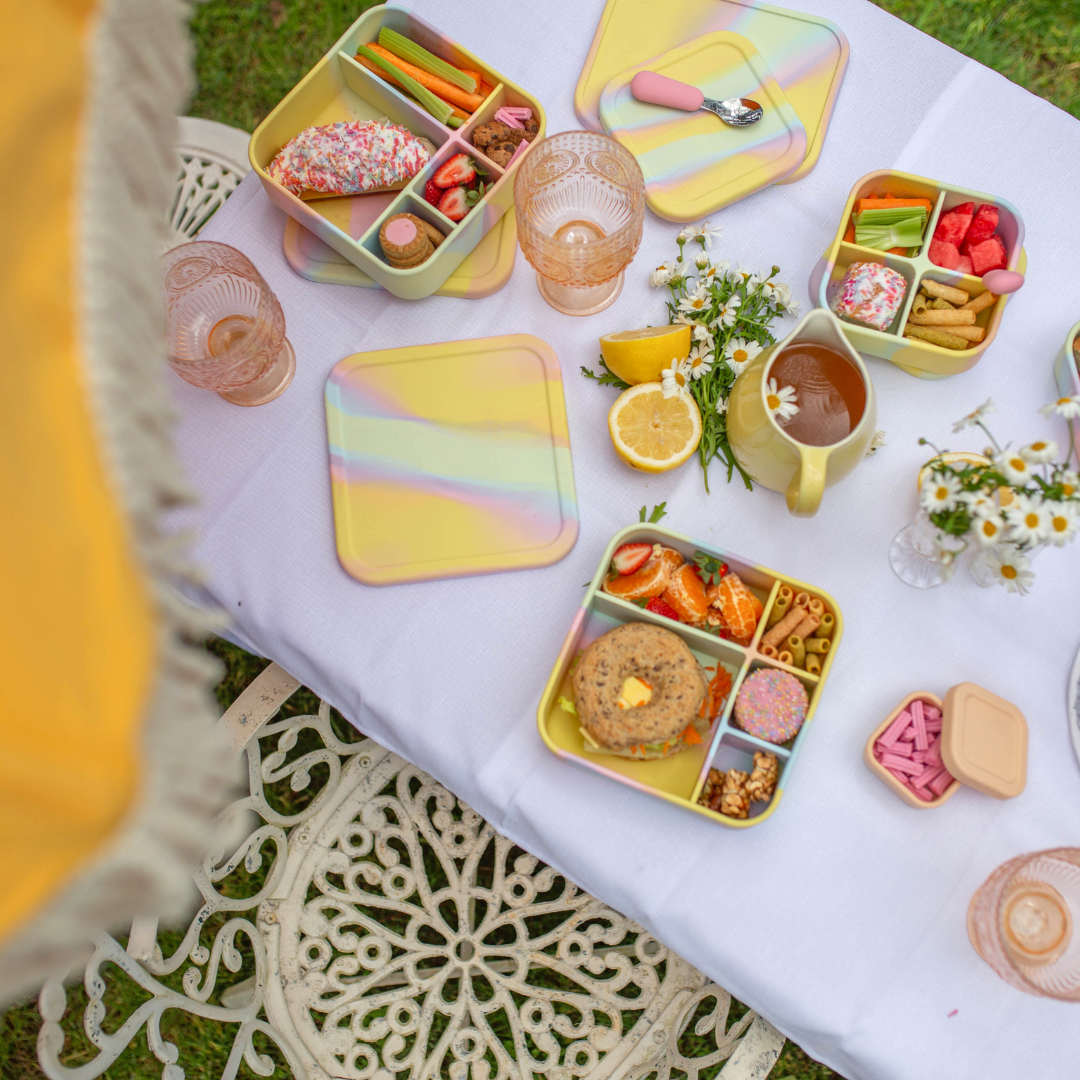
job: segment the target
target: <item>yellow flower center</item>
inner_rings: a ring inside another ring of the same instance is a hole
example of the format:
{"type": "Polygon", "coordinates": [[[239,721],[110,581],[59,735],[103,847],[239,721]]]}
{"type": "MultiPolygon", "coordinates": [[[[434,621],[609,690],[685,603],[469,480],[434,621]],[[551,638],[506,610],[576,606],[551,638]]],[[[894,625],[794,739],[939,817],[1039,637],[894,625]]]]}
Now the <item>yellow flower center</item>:
{"type": "Polygon", "coordinates": [[[1066,483],[1062,483],[1062,490],[1065,496],[1072,496],[1076,489],[1070,484],[1066,483]]]}
{"type": "Polygon", "coordinates": [[[1020,458],[1010,459],[1009,463],[1014,470],[1018,472],[1022,472],[1026,471],[1026,463],[1020,458]]]}
{"type": "Polygon", "coordinates": [[[983,522],[982,526],[982,530],[987,537],[992,537],[996,535],[998,531],[997,525],[988,520],[983,522]]]}
{"type": "Polygon", "coordinates": [[[736,363],[744,363],[748,358],[748,354],[746,350],[742,349],[736,349],[732,355],[732,360],[736,363]]]}
{"type": "Polygon", "coordinates": [[[1071,399],[1064,397],[1057,400],[1056,405],[1064,405],[1069,403],[1071,399]]]}
{"type": "Polygon", "coordinates": [[[1031,450],[1038,452],[1042,452],[1046,447],[1047,443],[1039,441],[1031,444],[1031,450]]]}
{"type": "Polygon", "coordinates": [[[675,380],[679,386],[685,386],[686,380],[685,375],[681,372],[677,372],[673,375],[675,380]]]}
{"type": "Polygon", "coordinates": [[[705,303],[704,299],[695,299],[691,305],[695,310],[699,310],[703,308],[705,303]]]}
{"type": "Polygon", "coordinates": [[[1034,529],[1039,525],[1039,518],[1037,514],[1029,512],[1025,517],[1024,520],[1025,525],[1029,528],[1034,529]]]}
{"type": "Polygon", "coordinates": [[[1051,521],[1052,527],[1055,532],[1063,532],[1067,531],[1068,525],[1068,521],[1065,517],[1059,516],[1054,516],[1051,521]]]}
{"type": "Polygon", "coordinates": [[[1017,577],[1017,569],[1010,565],[1003,565],[1001,568],[1001,573],[1004,578],[1011,580],[1017,577]]]}
{"type": "Polygon", "coordinates": [[[939,501],[945,500],[948,496],[949,492],[947,488],[943,486],[939,486],[935,492],[935,498],[939,501]]]}
{"type": "Polygon", "coordinates": [[[768,409],[775,411],[780,407],[781,402],[778,396],[769,393],[766,400],[768,409]]]}

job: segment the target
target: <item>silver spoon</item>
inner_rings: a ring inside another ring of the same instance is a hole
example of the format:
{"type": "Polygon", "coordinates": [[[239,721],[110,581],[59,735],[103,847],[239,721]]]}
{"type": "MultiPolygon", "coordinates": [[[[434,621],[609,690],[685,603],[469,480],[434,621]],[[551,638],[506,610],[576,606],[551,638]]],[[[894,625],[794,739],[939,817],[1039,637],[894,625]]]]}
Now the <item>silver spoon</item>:
{"type": "Polygon", "coordinates": [[[737,127],[754,125],[762,118],[763,110],[759,103],[749,98],[735,97],[719,101],[706,98],[700,89],[651,71],[643,71],[636,74],[631,83],[631,91],[636,100],[686,111],[708,110],[712,112],[728,125],[737,127]]]}

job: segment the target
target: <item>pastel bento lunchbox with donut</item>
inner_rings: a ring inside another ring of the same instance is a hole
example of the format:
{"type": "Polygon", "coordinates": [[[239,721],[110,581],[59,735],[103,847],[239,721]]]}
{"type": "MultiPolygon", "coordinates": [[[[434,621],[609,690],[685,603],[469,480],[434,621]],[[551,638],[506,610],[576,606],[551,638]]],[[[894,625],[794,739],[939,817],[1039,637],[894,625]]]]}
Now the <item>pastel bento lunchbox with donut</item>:
{"type": "Polygon", "coordinates": [[[406,300],[426,297],[440,288],[507,211],[512,210],[514,176],[527,145],[510,161],[496,153],[502,164],[488,156],[491,147],[477,135],[504,109],[522,116],[526,110],[537,126],[532,143],[544,137],[545,115],[539,101],[472,53],[408,11],[381,4],[365,12],[255,129],[249,144],[249,159],[271,200],[304,227],[391,293],[406,300]],[[435,148],[428,161],[406,182],[389,183],[376,192],[320,198],[302,197],[271,177],[268,166],[293,138],[312,126],[386,120],[435,148]],[[401,87],[384,77],[388,73],[358,50],[377,46],[383,29],[392,31],[453,67],[481,78],[465,100],[472,112],[457,107],[444,124],[401,87]],[[477,171],[463,206],[444,212],[425,197],[429,180],[436,183],[439,170],[459,154],[473,160],[477,171]],[[403,257],[392,262],[384,244],[388,219],[404,214],[423,229],[434,250],[421,261],[403,257]]]}
{"type": "Polygon", "coordinates": [[[844,627],[839,609],[829,593],[658,525],[643,523],[620,530],[609,543],[558,656],[538,708],[538,728],[547,748],[563,759],[737,829],[759,824],[776,811],[817,707],[844,627]],[[649,695],[663,691],[669,666],[685,673],[688,664],[708,683],[703,693],[691,676],[689,711],[675,721],[675,727],[649,743],[608,744],[583,709],[594,707],[595,685],[584,695],[582,683],[597,670],[629,724],[643,704],[658,705],[649,695]],[[644,656],[650,665],[643,669],[639,651],[661,636],[669,643],[644,656]],[[612,643],[596,664],[598,643],[612,643]]]}
{"type": "Polygon", "coordinates": [[[973,367],[994,341],[1009,295],[991,293],[982,279],[988,266],[1022,276],[1026,267],[1023,220],[1015,207],[1005,199],[905,173],[882,169],[862,177],[850,191],[834,240],[810,276],[809,291],[813,306],[830,308],[840,317],[845,335],[859,352],[888,360],[912,375],[934,379],[956,374],[973,367]],[[918,246],[881,250],[856,243],[855,214],[869,202],[880,208],[898,200],[922,201],[929,210],[918,246]],[[921,305],[941,299],[940,307],[972,309],[956,314],[927,315],[921,305]],[[887,303],[859,308],[850,304],[861,288],[865,297],[886,298],[887,303]],[[967,240],[962,223],[956,236],[950,228],[958,221],[979,230],[967,240]],[[984,247],[975,251],[977,238],[983,238],[984,247]]]}

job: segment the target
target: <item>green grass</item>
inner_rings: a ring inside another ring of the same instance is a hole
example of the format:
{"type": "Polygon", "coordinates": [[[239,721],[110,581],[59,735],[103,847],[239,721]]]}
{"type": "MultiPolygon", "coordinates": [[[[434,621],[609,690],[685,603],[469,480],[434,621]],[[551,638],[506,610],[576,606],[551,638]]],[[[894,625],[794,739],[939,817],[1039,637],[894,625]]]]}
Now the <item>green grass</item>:
{"type": "Polygon", "coordinates": [[[1080,6],[1073,0],[874,0],[881,7],[1067,111],[1080,119],[1080,6]]]}
{"type": "MultiPolygon", "coordinates": [[[[373,0],[210,0],[197,6],[193,22],[198,87],[187,112],[251,130],[373,0]]],[[[1057,0],[877,0],[880,6],[1080,118],[1080,7],[1057,0]]],[[[220,1074],[232,1040],[231,1028],[172,1011],[163,1017],[162,1036],[180,1046],[180,1062],[191,1080],[212,1080],[220,1074]]],[[[40,1021],[33,1000],[0,1015],[0,1075],[6,1080],[43,1080],[36,1061],[35,1043],[40,1021]]],[[[208,646],[226,663],[227,672],[217,692],[219,703],[226,708],[266,663],[217,640],[208,646]]],[[[157,1080],[163,1068],[147,1048],[145,1034],[141,1032],[119,1061],[105,1074],[106,1080],[157,1080]]],[[[80,1017],[86,1000],[80,984],[70,988],[65,1063],[71,1067],[92,1059],[93,1050],[81,1029],[80,1017]]],[[[771,1076],[776,1080],[835,1080],[839,1075],[810,1059],[789,1041],[771,1076]]],[[[106,999],[108,1031],[146,995],[113,971],[106,970],[111,985],[106,999]]],[[[290,700],[287,713],[314,711],[315,696],[304,689],[290,700]]],[[[168,953],[179,943],[180,932],[163,931],[160,940],[168,953]]],[[[279,1067],[274,1080],[288,1075],[279,1067]]],[[[240,1077],[253,1075],[242,1065],[240,1077]]]]}

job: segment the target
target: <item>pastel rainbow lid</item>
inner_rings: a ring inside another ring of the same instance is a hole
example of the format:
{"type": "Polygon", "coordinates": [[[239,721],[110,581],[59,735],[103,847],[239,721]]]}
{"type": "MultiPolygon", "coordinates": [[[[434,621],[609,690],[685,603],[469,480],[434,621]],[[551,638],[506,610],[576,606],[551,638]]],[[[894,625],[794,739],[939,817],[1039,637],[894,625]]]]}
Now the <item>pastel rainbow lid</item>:
{"type": "Polygon", "coordinates": [[[807,147],[806,129],[751,41],[739,34],[718,30],[616,75],[605,87],[599,101],[599,115],[606,131],[633,154],[644,175],[647,204],[662,218],[679,222],[695,221],[793,173],[804,163],[807,147]],[[753,98],[763,107],[762,119],[749,127],[730,127],[706,109],[688,112],[636,100],[629,85],[638,71],[653,71],[698,88],[708,98],[718,100],[739,96],[753,98]]]}
{"type": "Polygon", "coordinates": [[[601,94],[608,82],[628,66],[637,66],[695,38],[717,31],[737,32],[751,41],[785,94],[806,130],[808,148],[802,165],[778,183],[791,183],[804,177],[817,163],[849,58],[849,45],[841,29],[827,19],[750,0],[655,0],[646,7],[641,0],[607,0],[575,91],[575,112],[583,125],[592,130],[603,130],[598,108],[601,94]]]}
{"type": "Polygon", "coordinates": [[[559,360],[550,346],[532,335],[511,335],[354,354],[337,364],[327,380],[325,391],[337,552],[344,570],[365,584],[382,585],[547,566],[565,557],[578,535],[578,516],[559,360]]]}

